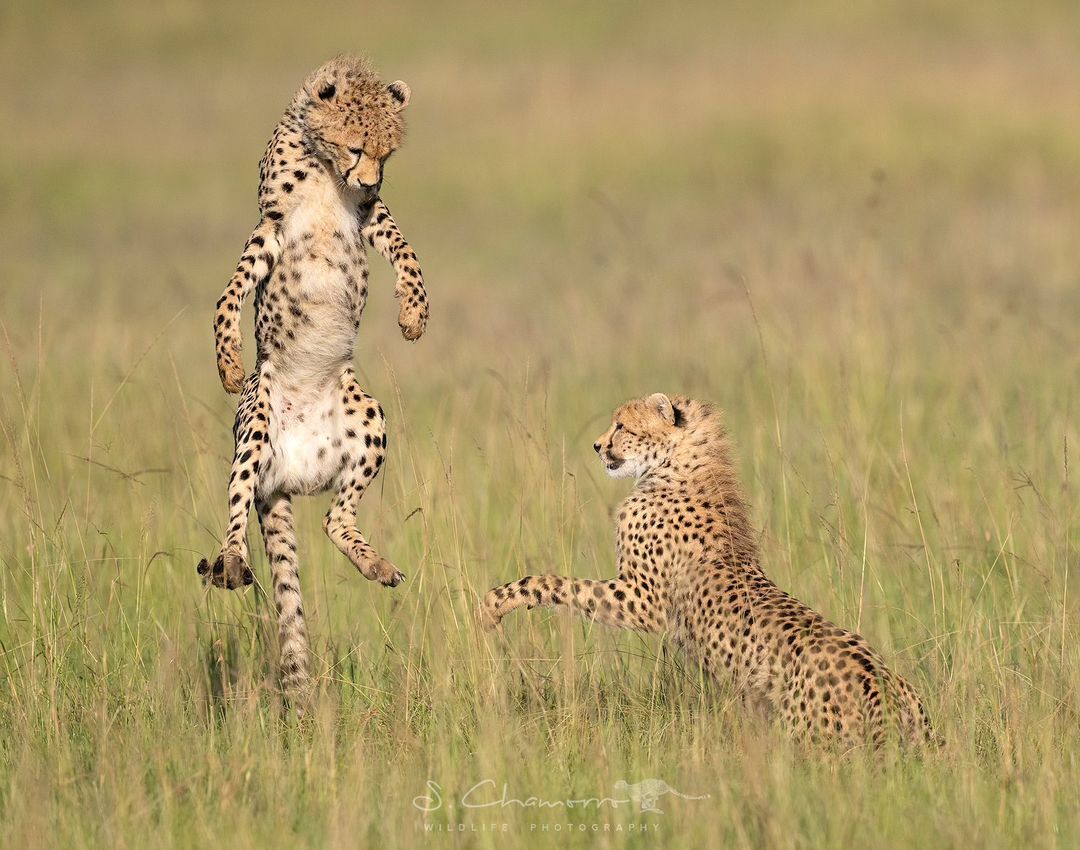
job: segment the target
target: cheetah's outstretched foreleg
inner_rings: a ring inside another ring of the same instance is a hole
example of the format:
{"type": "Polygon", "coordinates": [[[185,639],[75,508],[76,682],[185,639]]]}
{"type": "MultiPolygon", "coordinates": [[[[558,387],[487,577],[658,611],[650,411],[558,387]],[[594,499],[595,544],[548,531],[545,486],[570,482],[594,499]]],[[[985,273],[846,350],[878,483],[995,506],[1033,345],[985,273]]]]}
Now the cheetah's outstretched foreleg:
{"type": "Polygon", "coordinates": [[[561,607],[583,614],[586,618],[609,626],[644,632],[662,632],[666,621],[648,602],[646,596],[637,584],[624,578],[597,581],[553,575],[526,577],[489,590],[484,597],[480,612],[481,623],[485,628],[492,629],[499,625],[505,616],[518,608],[561,607]]]}

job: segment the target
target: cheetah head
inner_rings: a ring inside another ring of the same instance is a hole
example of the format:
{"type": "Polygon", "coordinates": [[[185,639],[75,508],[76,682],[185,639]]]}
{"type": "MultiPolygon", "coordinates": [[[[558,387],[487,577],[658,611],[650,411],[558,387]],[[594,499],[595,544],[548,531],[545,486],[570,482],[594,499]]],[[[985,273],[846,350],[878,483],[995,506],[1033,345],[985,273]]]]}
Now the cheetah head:
{"type": "Polygon", "coordinates": [[[305,140],[318,157],[326,163],[344,186],[368,198],[376,196],[381,186],[385,162],[401,144],[404,132],[403,111],[410,100],[410,86],[399,80],[384,86],[366,60],[353,57],[338,57],[325,64],[308,77],[296,98],[304,117],[305,140]]]}
{"type": "Polygon", "coordinates": [[[668,396],[662,393],[656,393],[648,397],[627,402],[614,412],[611,425],[592,445],[612,478],[639,478],[669,461],[677,443],[680,431],[681,414],[668,396]]]}

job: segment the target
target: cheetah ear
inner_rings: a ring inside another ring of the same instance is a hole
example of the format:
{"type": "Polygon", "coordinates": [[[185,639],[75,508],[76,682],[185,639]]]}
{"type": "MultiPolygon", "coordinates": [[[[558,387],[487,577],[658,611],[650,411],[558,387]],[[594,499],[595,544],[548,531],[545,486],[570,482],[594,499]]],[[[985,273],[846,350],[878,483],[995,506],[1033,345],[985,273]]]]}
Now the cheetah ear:
{"type": "Polygon", "coordinates": [[[316,97],[323,101],[329,101],[333,99],[337,91],[335,81],[332,76],[325,76],[315,81],[312,87],[312,94],[316,97]]]}
{"type": "Polygon", "coordinates": [[[668,396],[662,393],[655,393],[649,397],[648,402],[656,409],[659,414],[668,424],[675,425],[675,414],[673,406],[668,396]]]}
{"type": "Polygon", "coordinates": [[[402,111],[408,105],[411,94],[411,88],[404,82],[399,80],[388,84],[387,89],[392,99],[396,111],[402,111]]]}

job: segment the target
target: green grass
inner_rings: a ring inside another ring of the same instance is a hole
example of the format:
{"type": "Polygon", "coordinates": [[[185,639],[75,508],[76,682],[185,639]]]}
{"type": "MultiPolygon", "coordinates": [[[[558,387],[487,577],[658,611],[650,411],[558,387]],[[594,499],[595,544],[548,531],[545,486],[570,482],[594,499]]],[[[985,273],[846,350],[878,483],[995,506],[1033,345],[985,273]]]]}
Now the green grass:
{"type": "Polygon", "coordinates": [[[823,2],[800,4],[498,4],[327,4],[299,15],[294,4],[14,4],[0,13],[0,480],[0,843],[5,848],[481,846],[1072,847],[1080,845],[1077,426],[1080,379],[1080,65],[1073,4],[823,2]],[[282,722],[274,682],[275,628],[264,591],[205,593],[193,566],[216,549],[223,526],[232,406],[215,380],[210,311],[255,220],[256,163],[273,125],[303,74],[332,53],[368,50],[386,75],[412,84],[409,143],[390,168],[384,195],[424,264],[434,309],[428,336],[412,347],[398,337],[390,271],[377,263],[356,357],[362,381],[389,411],[390,459],[361,506],[361,528],[410,578],[394,592],[366,583],[320,533],[325,497],[298,504],[303,584],[322,697],[308,725],[282,722]],[[726,409],[771,576],[832,619],[861,631],[920,689],[947,745],[923,761],[808,755],[750,721],[725,689],[707,685],[665,645],[543,612],[508,619],[504,636],[483,637],[471,625],[478,592],[526,572],[613,573],[612,512],[628,485],[605,478],[589,447],[618,402],[659,389],[707,398],[726,409]],[[661,799],[662,816],[621,808],[466,808],[460,798],[481,781],[475,799],[611,797],[616,781],[656,778],[706,800],[661,799]],[[442,808],[425,815],[412,802],[441,788],[442,808]]]}

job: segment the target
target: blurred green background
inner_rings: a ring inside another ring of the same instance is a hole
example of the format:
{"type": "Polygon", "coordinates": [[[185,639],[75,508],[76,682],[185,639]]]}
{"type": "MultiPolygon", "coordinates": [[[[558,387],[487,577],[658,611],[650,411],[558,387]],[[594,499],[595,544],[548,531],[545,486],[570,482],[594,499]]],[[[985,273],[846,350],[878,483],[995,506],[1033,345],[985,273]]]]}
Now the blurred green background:
{"type": "Polygon", "coordinates": [[[0,8],[0,659],[0,846],[186,846],[547,845],[1073,847],[1079,843],[1077,581],[1076,402],[1080,379],[1080,8],[1069,2],[543,3],[14,3],[0,8]],[[433,307],[428,333],[414,346],[398,336],[392,274],[378,259],[356,353],[360,380],[388,409],[391,448],[385,471],[361,504],[361,529],[410,579],[393,593],[366,583],[321,534],[322,497],[299,507],[303,580],[323,699],[307,726],[278,721],[272,612],[261,592],[205,593],[193,565],[219,546],[233,406],[215,377],[210,314],[256,219],[257,162],[279,116],[308,71],[339,51],[368,53],[385,78],[411,84],[408,143],[388,169],[383,195],[422,260],[433,307]],[[471,619],[477,592],[531,570],[601,577],[613,572],[611,513],[628,488],[603,476],[589,446],[619,402],[659,390],[708,398],[726,409],[771,576],[829,617],[860,630],[920,689],[948,745],[925,762],[807,756],[750,723],[725,689],[708,686],[661,642],[603,631],[548,612],[516,617],[493,639],[476,635],[471,619]],[[553,814],[519,809],[418,811],[411,802],[434,779],[450,797],[489,777],[516,796],[593,797],[650,776],[709,801],[664,798],[664,817],[621,809],[553,814]]]}

